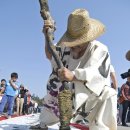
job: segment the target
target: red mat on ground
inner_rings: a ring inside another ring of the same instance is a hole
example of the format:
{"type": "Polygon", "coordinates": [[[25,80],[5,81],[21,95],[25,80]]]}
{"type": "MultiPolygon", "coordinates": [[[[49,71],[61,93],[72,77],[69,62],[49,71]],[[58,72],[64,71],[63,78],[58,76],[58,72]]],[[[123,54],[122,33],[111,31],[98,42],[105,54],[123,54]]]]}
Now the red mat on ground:
{"type": "Polygon", "coordinates": [[[89,128],[87,126],[75,123],[70,123],[70,126],[72,126],[81,130],[89,130],[89,128]]]}
{"type": "MultiPolygon", "coordinates": [[[[5,115],[4,115],[0,117],[0,121],[8,119],[5,115]]],[[[11,118],[18,117],[17,115],[12,115],[11,118]]]]}

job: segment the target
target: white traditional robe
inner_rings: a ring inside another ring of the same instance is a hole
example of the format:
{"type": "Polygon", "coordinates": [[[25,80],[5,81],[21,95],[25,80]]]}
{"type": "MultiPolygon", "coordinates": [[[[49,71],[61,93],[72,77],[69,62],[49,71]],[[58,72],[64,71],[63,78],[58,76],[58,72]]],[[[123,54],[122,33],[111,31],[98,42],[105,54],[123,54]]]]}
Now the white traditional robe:
{"type": "MultiPolygon", "coordinates": [[[[90,130],[117,130],[116,119],[116,113],[117,115],[116,108],[117,105],[116,100],[117,102],[116,95],[116,91],[108,86],[108,81],[110,81],[110,55],[109,55],[107,47],[101,43],[97,41],[91,41],[93,42],[89,43],[84,55],[81,58],[77,59],[73,59],[73,58],[68,52],[71,50],[68,48],[61,48],[63,49],[61,53],[60,54],[64,66],[73,72],[78,80],[82,80],[80,81],[76,81],[71,83],[74,85],[74,90],[73,90],[75,94],[74,105],[75,108],[74,113],[81,107],[84,102],[85,104],[85,111],[86,113],[90,113],[87,117],[83,117],[80,115],[75,116],[77,117],[72,118],[71,122],[75,122],[80,119],[86,118],[89,122],[89,126],[90,130]]],[[[51,62],[53,71],[52,74],[51,73],[47,86],[48,94],[44,97],[45,104],[44,104],[46,108],[53,112],[56,117],[60,116],[59,115],[58,106],[57,94],[62,90],[61,84],[58,77],[57,76],[56,71],[57,67],[53,58],[51,62]]],[[[41,122],[44,122],[44,116],[41,120],[41,122]]]]}

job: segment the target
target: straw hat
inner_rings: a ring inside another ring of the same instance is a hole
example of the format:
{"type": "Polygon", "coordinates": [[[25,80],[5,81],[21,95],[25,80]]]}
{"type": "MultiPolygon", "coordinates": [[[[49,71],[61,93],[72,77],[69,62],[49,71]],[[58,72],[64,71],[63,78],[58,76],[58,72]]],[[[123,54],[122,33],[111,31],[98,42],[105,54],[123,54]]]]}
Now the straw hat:
{"type": "Polygon", "coordinates": [[[126,58],[129,62],[130,60],[130,49],[126,54],[126,58]]]}
{"type": "Polygon", "coordinates": [[[77,9],[69,15],[68,22],[67,30],[60,40],[57,45],[62,46],[66,46],[71,47],[83,44],[88,42],[94,40],[102,34],[104,33],[105,28],[103,24],[97,20],[90,18],[89,15],[88,11],[84,9],[77,9]]]}

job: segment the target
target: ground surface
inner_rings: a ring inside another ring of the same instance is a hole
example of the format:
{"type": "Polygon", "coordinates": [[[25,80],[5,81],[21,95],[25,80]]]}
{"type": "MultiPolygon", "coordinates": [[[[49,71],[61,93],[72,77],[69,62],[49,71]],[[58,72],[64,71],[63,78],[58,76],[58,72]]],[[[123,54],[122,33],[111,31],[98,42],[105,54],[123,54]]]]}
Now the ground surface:
{"type": "MultiPolygon", "coordinates": [[[[30,125],[34,125],[38,123],[38,120],[39,114],[31,114],[33,115],[29,115],[18,117],[13,118],[4,120],[2,121],[0,121],[0,130],[31,130],[29,129],[30,125]]],[[[59,130],[59,127],[57,123],[56,125],[50,126],[49,125],[49,130],[59,130]]],[[[118,126],[118,129],[116,130],[130,130],[130,127],[126,127],[118,126]]],[[[80,129],[72,128],[70,129],[73,130],[78,130],[80,129]]],[[[128,123],[129,124],[130,126],[130,123],[128,123]]]]}

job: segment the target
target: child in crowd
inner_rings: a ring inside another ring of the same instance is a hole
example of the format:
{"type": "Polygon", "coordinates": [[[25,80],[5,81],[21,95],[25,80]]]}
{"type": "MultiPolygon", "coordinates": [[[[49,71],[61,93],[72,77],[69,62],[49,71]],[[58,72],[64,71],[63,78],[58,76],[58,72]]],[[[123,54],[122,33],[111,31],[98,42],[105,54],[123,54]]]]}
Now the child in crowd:
{"type": "Polygon", "coordinates": [[[4,93],[6,82],[6,80],[4,79],[2,79],[0,85],[0,103],[1,101],[4,93]]]}
{"type": "Polygon", "coordinates": [[[14,101],[16,94],[16,92],[19,88],[18,81],[17,83],[18,75],[18,74],[14,72],[15,73],[11,73],[11,79],[7,82],[5,86],[5,90],[2,90],[2,92],[5,91],[2,99],[0,105],[0,117],[2,115],[4,108],[7,102],[8,104],[8,113],[7,118],[11,118],[12,113],[13,109],[14,101]]]}

